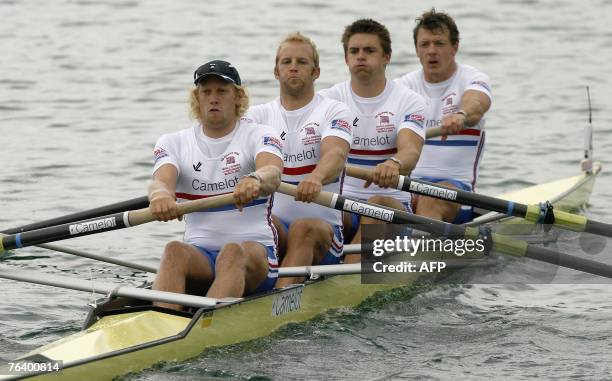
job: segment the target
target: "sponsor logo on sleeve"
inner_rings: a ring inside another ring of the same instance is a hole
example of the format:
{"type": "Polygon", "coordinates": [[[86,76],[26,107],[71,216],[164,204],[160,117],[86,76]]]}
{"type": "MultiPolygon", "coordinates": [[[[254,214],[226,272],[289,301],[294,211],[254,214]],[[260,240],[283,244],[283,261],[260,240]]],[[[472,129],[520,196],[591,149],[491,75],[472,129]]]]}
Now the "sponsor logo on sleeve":
{"type": "Polygon", "coordinates": [[[282,144],[281,140],[273,136],[264,136],[263,140],[263,144],[266,146],[270,146],[275,148],[280,152],[282,152],[282,144]]]}
{"type": "Polygon", "coordinates": [[[154,152],[155,163],[157,163],[157,161],[165,157],[169,156],[168,154],[163,148],[159,147],[155,147],[154,152]]]}
{"type": "Polygon", "coordinates": [[[331,128],[333,129],[337,129],[345,132],[349,134],[352,134],[352,128],[350,124],[346,121],[342,119],[333,119],[331,123],[331,128]]]}
{"type": "Polygon", "coordinates": [[[410,122],[416,124],[420,129],[421,127],[422,130],[425,119],[423,115],[419,114],[407,114],[406,116],[405,114],[404,122],[410,122]]]}
{"type": "Polygon", "coordinates": [[[482,81],[473,81],[469,84],[479,86],[483,88],[489,92],[491,92],[491,90],[489,86],[486,82],[482,81]]]}

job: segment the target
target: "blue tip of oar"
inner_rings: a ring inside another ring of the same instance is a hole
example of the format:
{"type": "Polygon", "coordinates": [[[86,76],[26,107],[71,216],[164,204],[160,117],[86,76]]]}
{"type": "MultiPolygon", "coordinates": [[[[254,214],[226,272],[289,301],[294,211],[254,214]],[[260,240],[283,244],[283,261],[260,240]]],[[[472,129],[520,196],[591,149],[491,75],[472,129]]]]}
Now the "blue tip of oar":
{"type": "Polygon", "coordinates": [[[16,248],[22,248],[23,246],[22,247],[21,233],[17,233],[15,236],[15,242],[16,248]]]}

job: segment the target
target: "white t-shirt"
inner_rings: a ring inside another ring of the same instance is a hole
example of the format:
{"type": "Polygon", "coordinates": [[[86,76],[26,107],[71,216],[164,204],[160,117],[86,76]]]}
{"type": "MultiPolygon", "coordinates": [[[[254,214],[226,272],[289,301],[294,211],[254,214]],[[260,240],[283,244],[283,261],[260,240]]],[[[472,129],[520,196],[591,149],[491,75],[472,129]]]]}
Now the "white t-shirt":
{"type": "MultiPolygon", "coordinates": [[[[288,111],[282,105],[279,98],[267,103],[250,108],[244,119],[258,123],[272,126],[283,140],[283,146],[284,166],[282,180],[296,185],[310,174],[316,167],[321,157],[320,149],[323,140],[333,135],[347,141],[350,145],[352,138],[352,119],[349,109],[345,104],[329,99],[324,98],[317,94],[308,104],[297,110],[288,111]]],[[[273,213],[286,223],[290,223],[299,218],[318,218],[323,219],[333,225],[341,225],[341,211],[310,203],[296,202],[293,197],[282,194],[276,194],[274,202],[273,213]]],[[[344,176],[344,170],[339,178],[323,186],[323,190],[336,193],[341,193],[344,176]]]]}
{"type": "MultiPolygon", "coordinates": [[[[353,130],[353,139],[348,159],[349,164],[370,169],[392,157],[397,153],[397,135],[403,129],[409,129],[425,139],[424,119],[425,101],[421,96],[406,88],[398,85],[388,80],[382,93],[375,97],[369,98],[361,98],[353,92],[349,80],[335,85],[319,92],[323,96],[337,100],[347,104],[355,118],[352,122],[353,130]]],[[[343,193],[349,196],[365,200],[374,195],[389,196],[403,202],[410,202],[410,193],[390,188],[383,189],[373,184],[363,189],[364,181],[356,178],[346,177],[343,193]]]]}
{"type": "MultiPolygon", "coordinates": [[[[485,121],[483,117],[477,125],[464,129],[460,134],[448,136],[445,141],[439,137],[427,139],[424,146],[418,163],[411,175],[416,178],[426,177],[458,180],[474,188],[477,179],[479,163],[484,149],[485,137],[485,121]]],[[[484,93],[492,100],[490,81],[487,75],[468,65],[458,64],[456,73],[446,81],[438,83],[429,83],[425,81],[424,74],[422,69],[409,73],[395,81],[424,96],[428,102],[426,114],[426,124],[427,128],[439,127],[443,117],[461,110],[461,98],[466,90],[476,90],[484,93]]]]}
{"type": "MultiPolygon", "coordinates": [[[[232,193],[240,178],[256,169],[255,160],[257,155],[262,152],[267,152],[282,158],[282,142],[279,135],[269,126],[246,123],[239,121],[233,132],[224,137],[216,139],[205,136],[201,125],[161,136],[157,141],[154,152],[155,158],[154,172],[163,165],[168,164],[173,165],[178,171],[176,194],[178,202],[232,193]]],[[[219,250],[227,243],[233,242],[256,241],[266,245],[276,245],[276,231],[273,227],[271,219],[272,197],[268,196],[254,200],[250,205],[244,208],[242,213],[238,211],[234,204],[211,210],[185,215],[186,228],[184,238],[185,242],[212,250],[219,250]]]]}

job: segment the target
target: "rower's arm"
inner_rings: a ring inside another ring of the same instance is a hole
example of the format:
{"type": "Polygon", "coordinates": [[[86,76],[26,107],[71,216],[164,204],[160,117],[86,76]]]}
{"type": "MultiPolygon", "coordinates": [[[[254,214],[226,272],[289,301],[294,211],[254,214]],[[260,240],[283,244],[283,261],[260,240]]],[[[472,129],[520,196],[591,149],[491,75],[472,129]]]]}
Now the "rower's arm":
{"type": "Polygon", "coordinates": [[[148,196],[150,204],[149,209],[156,219],[162,221],[167,221],[182,217],[177,214],[177,208],[175,198],[175,193],[178,174],[178,170],[171,164],[164,164],[155,171],[153,178],[153,182],[149,185],[148,192],[148,196]]]}
{"type": "Polygon", "coordinates": [[[266,196],[273,193],[280,185],[283,163],[282,159],[276,155],[268,152],[260,152],[256,157],[255,163],[257,167],[255,171],[243,177],[236,186],[233,193],[235,204],[240,211],[248,204],[252,201],[262,196],[266,196]]]}
{"type": "Polygon", "coordinates": [[[350,149],[350,145],[346,140],[336,136],[326,136],[321,143],[321,156],[314,170],[305,178],[298,185],[295,198],[297,201],[312,202],[322,190],[323,185],[335,181],[341,173],[345,166],[348,153],[350,149]]]}
{"type": "MultiPolygon", "coordinates": [[[[409,175],[415,167],[419,159],[423,145],[423,138],[413,131],[406,128],[400,131],[397,137],[397,154],[394,156],[402,163],[393,162],[393,164],[399,166],[399,171],[401,175],[409,175]]],[[[391,160],[387,160],[387,162],[391,162],[391,160]]]]}
{"type": "Polygon", "coordinates": [[[321,155],[316,167],[308,177],[319,181],[323,184],[326,184],[336,180],[341,173],[345,166],[350,146],[348,142],[340,137],[332,136],[328,136],[323,139],[321,146],[321,155]]]}
{"type": "Polygon", "coordinates": [[[461,99],[461,109],[466,113],[464,123],[465,126],[473,126],[479,123],[483,116],[489,109],[491,105],[491,100],[488,95],[483,92],[475,90],[466,90],[461,99]]]}
{"type": "Polygon", "coordinates": [[[274,193],[280,184],[283,167],[283,160],[279,157],[273,154],[266,152],[260,152],[256,158],[256,169],[255,174],[260,180],[260,195],[265,196],[274,193]]]}

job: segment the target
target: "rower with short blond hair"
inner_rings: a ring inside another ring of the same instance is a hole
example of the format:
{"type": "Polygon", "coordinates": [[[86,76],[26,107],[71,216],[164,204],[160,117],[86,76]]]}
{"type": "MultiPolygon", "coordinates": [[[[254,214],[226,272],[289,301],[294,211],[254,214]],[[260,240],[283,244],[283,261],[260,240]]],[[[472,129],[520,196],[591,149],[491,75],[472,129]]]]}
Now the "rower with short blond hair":
{"type": "MultiPolygon", "coordinates": [[[[284,158],[283,181],[297,184],[297,198],[293,198],[282,194],[276,194],[273,211],[277,228],[279,232],[281,252],[286,252],[281,266],[296,266],[339,263],[343,252],[342,220],[341,212],[311,203],[322,190],[341,192],[346,159],[352,137],[351,115],[346,105],[334,100],[324,98],[314,92],[314,83],[320,73],[317,46],[307,37],[297,32],[289,35],[279,44],[275,60],[274,74],[280,85],[280,96],[268,103],[251,108],[245,118],[273,126],[284,141],[284,158]]],[[[280,287],[303,281],[302,277],[280,278],[275,286],[280,287]]]]}

